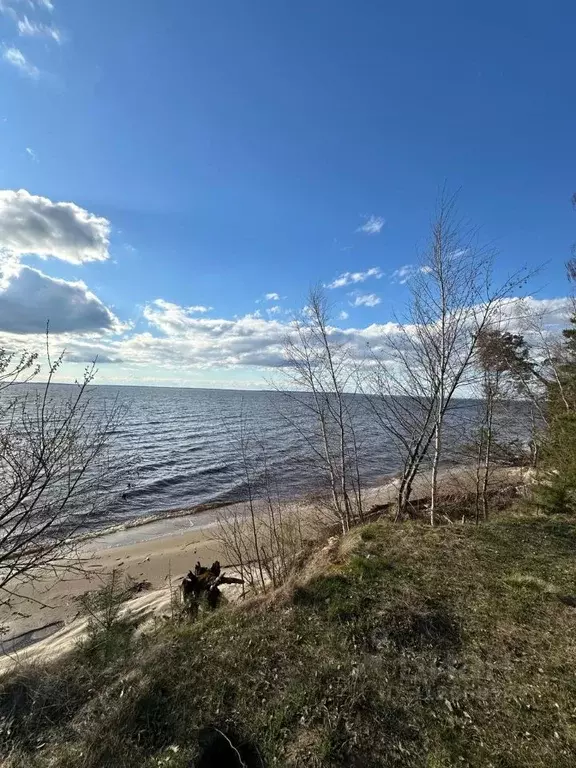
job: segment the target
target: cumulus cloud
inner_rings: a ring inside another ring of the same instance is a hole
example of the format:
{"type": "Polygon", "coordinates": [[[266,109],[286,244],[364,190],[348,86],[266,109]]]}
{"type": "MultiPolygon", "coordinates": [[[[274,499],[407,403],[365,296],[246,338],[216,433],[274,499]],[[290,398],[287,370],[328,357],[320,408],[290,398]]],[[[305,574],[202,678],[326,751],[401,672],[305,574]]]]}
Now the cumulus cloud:
{"type": "Polygon", "coordinates": [[[347,320],[349,316],[349,313],[344,310],[339,313],[339,319],[343,320],[347,320]]]}
{"type": "Polygon", "coordinates": [[[524,335],[528,341],[534,340],[535,331],[539,327],[543,328],[547,333],[557,333],[564,327],[573,310],[572,299],[565,298],[537,299],[533,297],[526,297],[521,299],[515,298],[508,298],[499,302],[497,309],[495,322],[497,326],[507,331],[524,335]]]}
{"type": "Polygon", "coordinates": [[[351,272],[346,272],[341,274],[325,287],[330,289],[334,289],[347,286],[353,284],[364,282],[370,278],[380,279],[383,275],[382,270],[378,267],[372,267],[365,271],[351,272]]]}
{"type": "Polygon", "coordinates": [[[268,301],[279,301],[280,299],[280,295],[276,292],[272,292],[265,294],[265,299],[268,301]]]}
{"type": "Polygon", "coordinates": [[[16,47],[4,47],[2,54],[3,60],[21,72],[19,73],[36,80],[40,74],[40,70],[26,58],[24,54],[16,47]]]}
{"type": "Polygon", "coordinates": [[[44,333],[48,321],[52,333],[56,334],[73,332],[78,333],[113,330],[119,330],[120,324],[114,315],[87,287],[82,281],[72,282],[50,277],[34,268],[7,262],[4,266],[0,283],[0,330],[16,334],[44,333]]]}
{"type": "MultiPolygon", "coordinates": [[[[261,318],[252,314],[230,320],[218,318],[194,317],[182,307],[164,304],[151,306],[147,313],[151,326],[161,332],[161,336],[144,333],[129,336],[120,342],[110,342],[110,355],[120,357],[124,360],[163,367],[199,368],[256,366],[266,368],[283,367],[286,363],[282,351],[284,339],[292,332],[292,322],[275,317],[261,318]]],[[[393,336],[397,343],[403,339],[397,322],[372,323],[364,328],[340,328],[336,325],[329,328],[330,340],[347,345],[352,357],[360,361],[365,358],[367,341],[373,352],[385,355],[391,350],[390,341],[393,336]]],[[[501,314],[504,325],[515,328],[528,313],[543,312],[546,327],[560,329],[571,311],[569,299],[539,300],[525,300],[511,299],[502,303],[501,314]]],[[[379,297],[370,294],[356,296],[361,306],[376,306],[379,297]]]]}
{"type": "MultiPolygon", "coordinates": [[[[283,343],[294,327],[290,321],[276,317],[262,318],[252,314],[232,319],[195,317],[178,305],[155,304],[148,314],[150,324],[160,335],[149,333],[129,334],[120,340],[108,339],[98,347],[99,353],[122,360],[127,364],[152,366],[164,369],[197,369],[251,367],[271,369],[284,367],[283,343]]],[[[365,327],[341,328],[336,325],[329,327],[329,338],[334,342],[346,345],[352,359],[364,361],[368,342],[372,352],[385,357],[392,352],[391,341],[393,337],[396,345],[405,339],[397,322],[371,323],[365,327]]],[[[565,324],[570,312],[570,299],[561,298],[548,300],[527,300],[511,299],[502,303],[501,316],[503,326],[527,334],[525,319],[529,313],[543,314],[542,321],[545,327],[557,333],[565,324]]],[[[415,329],[407,327],[408,335],[415,329]]]]}
{"type": "Polygon", "coordinates": [[[385,219],[383,217],[374,215],[370,215],[369,217],[366,217],[364,224],[358,227],[356,231],[371,235],[375,235],[380,233],[385,223],[385,219]]]}
{"type": "MultiPolygon", "coordinates": [[[[99,331],[82,335],[67,333],[52,337],[55,348],[66,346],[68,359],[75,362],[87,362],[98,356],[100,361],[112,364],[122,362],[122,372],[131,369],[135,384],[140,380],[139,370],[144,369],[143,376],[150,376],[150,369],[158,371],[159,378],[182,371],[204,371],[215,368],[281,369],[287,364],[283,352],[283,342],[293,329],[293,324],[285,319],[257,317],[253,314],[232,319],[212,318],[192,314],[184,307],[162,301],[149,305],[147,312],[150,331],[136,333],[132,331],[116,335],[99,331]]],[[[409,343],[396,322],[370,324],[365,327],[341,328],[336,324],[328,328],[330,340],[347,347],[351,358],[360,362],[366,359],[367,342],[372,352],[387,360],[392,354],[392,338],[395,345],[409,343]]],[[[526,324],[527,313],[541,314],[545,329],[556,334],[565,326],[571,310],[570,298],[540,300],[531,298],[525,300],[511,299],[501,303],[502,326],[523,333],[531,341],[531,334],[526,324]]],[[[24,346],[42,351],[42,335],[24,337],[4,332],[0,336],[0,344],[12,349],[24,346]]],[[[414,331],[414,327],[407,327],[408,335],[414,331]]]]}
{"type": "Polygon", "coordinates": [[[349,305],[356,307],[362,306],[373,307],[381,303],[381,299],[375,294],[355,294],[349,305]]]}
{"type": "Polygon", "coordinates": [[[282,356],[282,343],[286,335],[288,324],[274,319],[264,319],[254,314],[232,319],[215,319],[195,316],[186,308],[161,300],[157,300],[144,308],[144,316],[151,326],[163,335],[159,336],[148,334],[137,334],[124,342],[122,356],[128,358],[144,359],[148,363],[169,361],[174,364],[198,367],[252,365],[277,366],[282,356]]]}
{"type": "Polygon", "coordinates": [[[3,247],[18,255],[35,254],[43,258],[52,257],[78,265],[86,262],[106,260],[109,256],[109,246],[110,224],[108,220],[93,214],[71,202],[54,202],[45,197],[31,194],[25,190],[0,190],[0,241],[3,247]]]}
{"type": "Polygon", "coordinates": [[[184,332],[188,327],[188,321],[193,319],[193,316],[197,314],[204,314],[213,308],[201,305],[185,307],[160,299],[157,299],[145,306],[143,313],[145,318],[152,325],[169,334],[184,332]]]}

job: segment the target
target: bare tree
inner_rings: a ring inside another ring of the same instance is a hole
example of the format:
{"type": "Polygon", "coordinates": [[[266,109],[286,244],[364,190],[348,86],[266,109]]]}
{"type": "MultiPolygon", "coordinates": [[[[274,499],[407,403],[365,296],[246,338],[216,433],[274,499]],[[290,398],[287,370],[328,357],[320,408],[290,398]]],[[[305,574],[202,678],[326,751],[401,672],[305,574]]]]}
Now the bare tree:
{"type": "Polygon", "coordinates": [[[425,457],[430,443],[434,409],[434,401],[426,397],[422,384],[410,355],[410,346],[405,343],[406,329],[400,324],[387,335],[384,343],[385,351],[369,350],[368,360],[357,366],[358,389],[364,393],[366,410],[374,417],[376,427],[381,429],[387,442],[391,443],[396,457],[401,463],[398,484],[395,521],[411,514],[410,500],[414,481],[425,457]]]}
{"type": "Polygon", "coordinates": [[[244,482],[244,501],[222,510],[218,514],[218,534],[227,561],[236,567],[241,578],[252,588],[266,591],[268,582],[276,587],[281,584],[290,570],[296,554],[302,549],[303,543],[300,514],[281,498],[277,476],[270,466],[267,446],[251,425],[243,404],[241,412],[236,443],[244,482]]]}
{"type": "Polygon", "coordinates": [[[217,538],[222,546],[224,556],[227,564],[235,567],[244,584],[248,584],[252,588],[257,587],[252,566],[255,556],[251,534],[247,529],[245,512],[236,505],[234,507],[221,510],[217,513],[217,538]]]}
{"type": "Polygon", "coordinates": [[[376,354],[370,392],[383,398],[386,407],[379,406],[380,423],[403,449],[404,463],[398,498],[399,516],[407,511],[413,482],[425,459],[431,452],[430,523],[435,524],[438,501],[438,472],[443,454],[446,417],[457,391],[466,384],[479,334],[492,323],[502,300],[526,278],[518,273],[496,288],[492,282],[493,250],[479,245],[476,230],[463,224],[457,214],[456,197],[443,192],[439,200],[428,243],[409,281],[410,300],[407,314],[385,338],[384,360],[376,354]]]}
{"type": "Polygon", "coordinates": [[[239,447],[245,486],[247,494],[247,505],[248,505],[254,554],[256,561],[262,589],[265,589],[265,581],[262,560],[262,553],[259,538],[256,509],[257,490],[255,486],[257,475],[257,469],[254,464],[254,457],[250,449],[251,436],[248,431],[244,412],[242,410],[240,420],[239,447]]]}
{"type": "Polygon", "coordinates": [[[119,403],[92,402],[90,386],[96,374],[95,364],[87,368],[81,381],[67,393],[55,390],[55,378],[63,358],[51,361],[47,342],[48,363],[46,383],[23,386],[38,374],[37,356],[27,354],[17,357],[4,351],[0,352],[0,589],[7,603],[15,585],[38,576],[44,571],[70,562],[76,551],[75,534],[89,526],[94,517],[109,505],[122,468],[112,462],[110,452],[112,436],[124,413],[119,403]]]}
{"type": "Polygon", "coordinates": [[[325,478],[332,511],[345,533],[355,521],[363,517],[361,478],[359,467],[359,443],[354,416],[354,405],[350,396],[355,390],[354,368],[345,342],[337,340],[330,324],[329,305],[321,288],[315,288],[310,291],[305,311],[293,322],[292,333],[285,339],[284,352],[287,364],[284,370],[285,376],[281,391],[286,395],[289,407],[284,410],[283,416],[302,438],[309,451],[312,460],[317,463],[320,472],[325,478]]]}

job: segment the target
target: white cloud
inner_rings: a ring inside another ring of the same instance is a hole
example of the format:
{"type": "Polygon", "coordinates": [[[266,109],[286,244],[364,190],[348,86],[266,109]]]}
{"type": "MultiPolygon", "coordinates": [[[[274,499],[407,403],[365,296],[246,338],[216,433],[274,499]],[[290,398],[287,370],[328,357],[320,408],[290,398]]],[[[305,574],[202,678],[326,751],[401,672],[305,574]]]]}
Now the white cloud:
{"type": "Polygon", "coordinates": [[[275,367],[283,364],[282,346],[289,324],[273,319],[264,319],[253,314],[231,319],[196,317],[186,308],[161,300],[157,300],[144,308],[144,316],[151,326],[162,333],[160,337],[145,333],[133,336],[122,344],[122,359],[136,359],[151,364],[170,364],[204,368],[213,366],[230,367],[241,365],[251,365],[275,367]]]}
{"type": "Polygon", "coordinates": [[[4,47],[2,55],[3,60],[20,71],[22,74],[36,80],[40,75],[40,71],[37,67],[27,60],[23,53],[17,47],[4,47]]]}
{"type": "Polygon", "coordinates": [[[499,304],[497,311],[497,324],[502,328],[510,332],[522,334],[528,339],[534,335],[535,319],[539,319],[540,324],[545,328],[546,332],[556,333],[566,326],[566,322],[574,309],[570,299],[564,297],[548,299],[536,299],[532,297],[526,297],[522,299],[514,298],[503,299],[499,304]]]}
{"type": "Polygon", "coordinates": [[[53,26],[33,21],[31,21],[26,15],[17,21],[17,26],[20,36],[39,37],[46,37],[51,39],[58,43],[62,43],[62,35],[59,29],[53,26]]]}
{"type": "MultiPolygon", "coordinates": [[[[280,320],[275,317],[266,319],[249,315],[232,319],[193,317],[184,308],[171,304],[167,310],[164,305],[150,307],[147,316],[152,328],[160,331],[160,336],[147,333],[128,335],[120,340],[109,339],[99,341],[98,352],[112,358],[121,359],[129,364],[154,366],[163,369],[195,369],[255,367],[267,369],[280,368],[286,365],[282,345],[294,326],[289,320],[280,320]]],[[[347,345],[353,360],[365,360],[368,341],[372,352],[385,356],[391,353],[390,338],[395,337],[395,342],[402,341],[397,322],[371,324],[362,328],[340,328],[332,325],[329,330],[330,340],[347,345]]],[[[565,323],[570,311],[570,300],[565,298],[546,300],[529,299],[522,302],[516,298],[502,303],[502,319],[510,329],[526,332],[522,323],[528,311],[543,313],[545,326],[557,333],[565,323]]],[[[74,344],[69,344],[70,350],[75,349],[74,344]]]]}
{"type": "MultiPolygon", "coordinates": [[[[420,266],[410,263],[401,266],[393,271],[390,276],[391,282],[403,285],[409,282],[411,278],[420,273],[427,274],[431,272],[431,267],[426,265],[420,266]]],[[[467,249],[459,249],[448,255],[450,259],[455,259],[460,257],[467,253],[467,249]]]]}
{"type": "MultiPolygon", "coordinates": [[[[190,314],[184,307],[161,301],[149,305],[145,314],[150,325],[150,332],[126,332],[119,335],[97,331],[81,335],[69,333],[54,334],[52,340],[55,349],[66,347],[70,359],[77,362],[90,361],[97,355],[102,362],[122,362],[122,376],[129,369],[132,383],[138,383],[152,371],[158,372],[157,377],[147,383],[157,383],[167,376],[177,377],[181,384],[186,374],[214,369],[263,369],[269,372],[274,369],[281,369],[286,363],[283,353],[283,342],[293,329],[291,321],[247,315],[235,319],[209,318],[190,314]]],[[[360,362],[366,359],[367,341],[372,352],[387,360],[392,356],[391,337],[397,345],[403,341],[397,322],[372,323],[366,327],[345,329],[334,325],[329,328],[330,340],[346,346],[352,359],[360,362]]],[[[502,318],[510,329],[525,333],[531,339],[523,324],[528,310],[544,314],[545,327],[557,334],[570,314],[570,298],[539,300],[531,298],[523,301],[514,298],[502,303],[502,318]]],[[[25,336],[2,332],[0,336],[0,345],[18,349],[24,346],[42,352],[43,333],[25,336]]],[[[256,372],[252,376],[265,378],[265,373],[256,372]]],[[[242,380],[227,377],[228,384],[242,380]]],[[[113,372],[109,376],[119,376],[113,372]]]]}
{"type": "MultiPolygon", "coordinates": [[[[269,368],[285,366],[282,344],[293,328],[291,321],[274,318],[266,319],[249,315],[233,319],[193,317],[183,308],[170,303],[169,307],[154,305],[149,307],[146,316],[152,327],[162,332],[160,337],[145,333],[131,336],[118,343],[110,343],[108,355],[129,361],[164,367],[175,367],[204,369],[213,367],[230,368],[250,366],[269,368]]],[[[333,325],[329,331],[331,340],[347,345],[353,358],[361,361],[366,355],[366,343],[370,342],[371,351],[386,355],[390,350],[389,338],[395,336],[398,341],[399,325],[393,322],[371,324],[367,327],[343,329],[333,325]]],[[[547,326],[558,328],[565,322],[570,306],[568,299],[530,301],[530,311],[545,311],[547,326]]],[[[509,323],[521,321],[509,319],[526,316],[526,306],[516,298],[503,304],[502,311],[509,323]]],[[[379,298],[369,294],[368,299],[358,296],[360,306],[376,306],[379,298]]]]}
{"type": "Polygon", "coordinates": [[[380,279],[383,275],[383,273],[379,267],[373,267],[363,272],[346,272],[341,274],[325,287],[330,289],[334,289],[347,286],[353,284],[364,282],[370,278],[380,279]]]}
{"type": "Polygon", "coordinates": [[[265,299],[268,301],[279,301],[281,297],[280,296],[277,292],[272,292],[265,294],[265,299]]]}
{"type": "Polygon", "coordinates": [[[17,19],[17,15],[15,11],[10,4],[10,0],[0,0],[0,13],[1,13],[13,19],[17,19]]]}
{"type": "Polygon", "coordinates": [[[401,284],[405,284],[417,271],[417,267],[411,264],[406,264],[397,269],[392,273],[391,278],[392,282],[397,282],[401,284]]]}
{"type": "Polygon", "coordinates": [[[381,303],[381,299],[375,294],[356,294],[353,299],[350,303],[350,305],[355,307],[362,306],[373,307],[381,303]]]}
{"type": "MultiPolygon", "coordinates": [[[[108,248],[109,222],[92,214],[72,203],[55,203],[47,198],[31,195],[27,191],[0,190],[0,330],[14,334],[43,334],[48,320],[53,334],[83,334],[126,329],[115,316],[82,281],[72,282],[49,276],[39,270],[20,264],[22,257],[34,253],[42,258],[52,257],[77,265],[96,260],[103,260],[109,257],[108,248]]],[[[35,160],[36,156],[31,148],[26,148],[27,154],[35,160]]]]}
{"type": "Polygon", "coordinates": [[[275,305],[270,307],[266,310],[269,315],[276,315],[281,313],[282,311],[281,307],[277,305],[275,305]]]}
{"type": "Polygon", "coordinates": [[[426,266],[419,267],[413,264],[405,264],[392,272],[390,278],[392,283],[398,283],[402,285],[406,284],[413,276],[420,272],[423,273],[428,273],[431,271],[430,267],[426,266]]]}
{"type": "Polygon", "coordinates": [[[349,313],[343,310],[339,314],[339,319],[343,320],[347,320],[349,317],[349,313]]]}
{"type": "Polygon", "coordinates": [[[371,235],[375,235],[380,233],[385,223],[385,219],[380,216],[371,215],[367,217],[365,223],[359,227],[358,227],[356,231],[371,235]]]}
{"type": "Polygon", "coordinates": [[[120,330],[121,326],[117,318],[87,287],[82,281],[72,282],[50,277],[36,269],[7,261],[0,268],[0,331],[18,334],[32,334],[44,332],[49,321],[51,333],[57,334],[120,330]]]}
{"type": "Polygon", "coordinates": [[[109,258],[109,242],[110,224],[107,219],[99,217],[71,202],[54,202],[47,198],[31,194],[24,190],[0,190],[0,242],[4,248],[18,255],[35,254],[43,258],[52,257],[76,264],[93,261],[102,261],[109,258]]]}
{"type": "MultiPolygon", "coordinates": [[[[0,13],[10,17],[17,23],[21,20],[17,12],[24,6],[30,11],[43,10],[50,12],[54,12],[54,4],[49,0],[0,0],[0,13]]],[[[28,17],[24,16],[24,20],[28,17]]]]}
{"type": "Polygon", "coordinates": [[[54,5],[52,0],[0,0],[0,13],[4,13],[13,17],[17,16],[14,6],[20,9],[23,5],[33,10],[37,8],[41,10],[43,9],[50,12],[54,12],[54,5]]]}
{"type": "Polygon", "coordinates": [[[38,162],[38,158],[36,153],[32,148],[28,147],[26,147],[26,152],[33,161],[38,162]]]}
{"type": "Polygon", "coordinates": [[[192,326],[194,321],[201,322],[196,318],[192,318],[193,315],[206,313],[213,308],[200,305],[185,307],[164,300],[159,298],[144,307],[143,314],[150,324],[169,334],[182,333],[192,326]]]}

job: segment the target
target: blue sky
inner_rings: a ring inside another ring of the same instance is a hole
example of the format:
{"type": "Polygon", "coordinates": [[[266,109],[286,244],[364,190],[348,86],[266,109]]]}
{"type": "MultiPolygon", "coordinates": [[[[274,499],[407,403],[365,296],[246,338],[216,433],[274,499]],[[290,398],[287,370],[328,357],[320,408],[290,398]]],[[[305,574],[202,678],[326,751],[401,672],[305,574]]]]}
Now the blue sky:
{"type": "Polygon", "coordinates": [[[235,0],[208,3],[191,0],[0,0],[0,241],[4,262],[0,285],[0,331],[6,344],[34,346],[49,313],[56,343],[70,350],[64,376],[73,377],[86,358],[100,354],[100,381],[215,386],[257,386],[278,363],[277,344],[292,309],[300,306],[309,284],[351,273],[342,286],[328,289],[339,326],[363,333],[389,321],[407,295],[402,268],[415,262],[417,247],[423,243],[439,186],[462,188],[460,207],[499,249],[498,271],[547,264],[529,287],[539,302],[567,295],[563,266],[576,235],[570,197],[576,189],[575,4],[561,0],[548,4],[511,1],[504,3],[235,0]]]}

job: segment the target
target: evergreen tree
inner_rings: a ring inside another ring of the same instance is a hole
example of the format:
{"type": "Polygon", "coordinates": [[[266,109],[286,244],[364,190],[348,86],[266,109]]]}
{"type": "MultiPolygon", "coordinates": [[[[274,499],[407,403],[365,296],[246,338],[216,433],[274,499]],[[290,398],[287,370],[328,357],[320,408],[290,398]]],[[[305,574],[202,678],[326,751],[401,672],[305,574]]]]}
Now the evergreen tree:
{"type": "MultiPolygon", "coordinates": [[[[539,501],[542,506],[550,511],[567,512],[576,511],[576,307],[574,305],[569,327],[563,331],[563,341],[552,367],[556,375],[547,382],[547,417],[548,427],[543,446],[543,460],[545,475],[540,487],[539,501]]],[[[576,286],[576,259],[572,258],[567,264],[567,274],[571,283],[576,286]]],[[[573,199],[576,208],[576,194],[573,199]]]]}
{"type": "Polygon", "coordinates": [[[506,445],[497,443],[495,429],[495,417],[498,405],[508,398],[514,397],[520,389],[520,383],[528,380],[533,375],[533,366],[529,359],[529,348],[522,336],[499,330],[484,329],[478,334],[475,361],[476,365],[479,370],[483,405],[483,412],[477,440],[476,519],[478,524],[481,510],[484,520],[488,518],[490,474],[498,454],[502,457],[510,454],[506,445]]]}
{"type": "Polygon", "coordinates": [[[543,464],[546,474],[539,498],[544,507],[564,511],[576,510],[576,313],[571,316],[571,327],[563,331],[564,341],[559,359],[554,363],[558,375],[547,384],[547,407],[548,427],[543,446],[543,464]]]}

